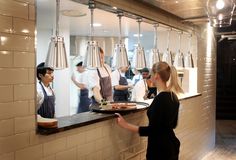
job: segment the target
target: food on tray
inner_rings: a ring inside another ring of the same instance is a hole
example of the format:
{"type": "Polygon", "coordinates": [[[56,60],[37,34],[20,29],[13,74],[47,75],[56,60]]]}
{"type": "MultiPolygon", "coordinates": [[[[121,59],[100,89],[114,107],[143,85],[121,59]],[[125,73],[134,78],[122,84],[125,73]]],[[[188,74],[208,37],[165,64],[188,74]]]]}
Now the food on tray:
{"type": "Polygon", "coordinates": [[[108,110],[120,110],[125,109],[123,110],[128,109],[126,110],[131,109],[135,109],[136,107],[136,103],[121,103],[117,102],[119,103],[113,102],[115,103],[107,103],[107,105],[100,105],[101,109],[108,110]]]}
{"type": "Polygon", "coordinates": [[[37,120],[38,126],[40,126],[46,128],[56,128],[58,123],[59,122],[55,119],[41,117],[40,115],[37,115],[37,120]]]}

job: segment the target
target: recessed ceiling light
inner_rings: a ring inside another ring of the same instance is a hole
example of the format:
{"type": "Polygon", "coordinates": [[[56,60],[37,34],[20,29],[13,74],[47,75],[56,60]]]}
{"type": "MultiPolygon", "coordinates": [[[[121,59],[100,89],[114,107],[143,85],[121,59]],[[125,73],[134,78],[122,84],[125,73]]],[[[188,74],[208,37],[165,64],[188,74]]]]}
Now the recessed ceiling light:
{"type": "MultiPolygon", "coordinates": [[[[134,37],[138,37],[138,34],[133,34],[134,37]]],[[[141,37],[144,35],[140,34],[140,38],[141,37]]]]}
{"type": "Polygon", "coordinates": [[[116,10],[117,10],[117,7],[113,6],[115,7],[111,7],[116,10]]]}
{"type": "MultiPolygon", "coordinates": [[[[93,23],[93,27],[99,27],[103,25],[99,23],[93,23]]],[[[90,23],[90,25],[91,25],[91,24],[90,23]]]]}
{"type": "Polygon", "coordinates": [[[62,15],[70,17],[80,17],[88,15],[87,14],[82,12],[78,10],[63,10],[61,11],[60,11],[62,15]]]}

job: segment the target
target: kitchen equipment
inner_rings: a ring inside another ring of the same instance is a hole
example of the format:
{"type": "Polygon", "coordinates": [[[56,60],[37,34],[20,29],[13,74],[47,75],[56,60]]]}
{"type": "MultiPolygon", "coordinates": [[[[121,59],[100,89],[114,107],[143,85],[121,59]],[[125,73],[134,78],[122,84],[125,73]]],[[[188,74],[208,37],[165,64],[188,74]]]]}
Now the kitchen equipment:
{"type": "Polygon", "coordinates": [[[165,51],[162,57],[162,61],[163,61],[169,64],[169,65],[173,65],[173,59],[171,51],[169,50],[170,38],[170,34],[172,30],[172,27],[169,31],[168,29],[167,43],[167,48],[166,53],[165,51]]]}

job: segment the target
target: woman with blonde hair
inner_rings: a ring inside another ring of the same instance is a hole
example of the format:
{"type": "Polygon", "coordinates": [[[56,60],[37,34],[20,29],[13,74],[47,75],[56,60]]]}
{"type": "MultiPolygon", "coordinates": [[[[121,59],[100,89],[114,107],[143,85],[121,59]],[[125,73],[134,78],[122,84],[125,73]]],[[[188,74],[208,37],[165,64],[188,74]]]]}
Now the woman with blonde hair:
{"type": "Polygon", "coordinates": [[[159,93],[154,99],[147,111],[147,115],[149,120],[148,126],[138,126],[128,123],[120,114],[116,113],[118,115],[117,122],[120,126],[126,129],[139,134],[141,136],[147,136],[148,138],[147,152],[146,156],[147,160],[178,160],[179,151],[180,143],[173,130],[177,126],[179,106],[179,101],[177,95],[183,92],[183,91],[179,85],[177,79],[177,74],[176,70],[173,66],[169,66],[166,62],[160,62],[153,65],[151,79],[157,88],[159,93]]]}

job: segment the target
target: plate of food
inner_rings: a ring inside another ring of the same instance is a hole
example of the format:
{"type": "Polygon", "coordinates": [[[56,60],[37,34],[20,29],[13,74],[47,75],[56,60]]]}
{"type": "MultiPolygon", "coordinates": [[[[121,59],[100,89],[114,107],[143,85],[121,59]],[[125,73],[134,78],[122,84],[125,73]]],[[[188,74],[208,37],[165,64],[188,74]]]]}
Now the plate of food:
{"type": "Polygon", "coordinates": [[[91,111],[102,113],[106,113],[127,112],[137,110],[144,109],[148,107],[149,105],[148,103],[140,102],[105,102],[107,103],[94,104],[90,106],[91,111]]]}

